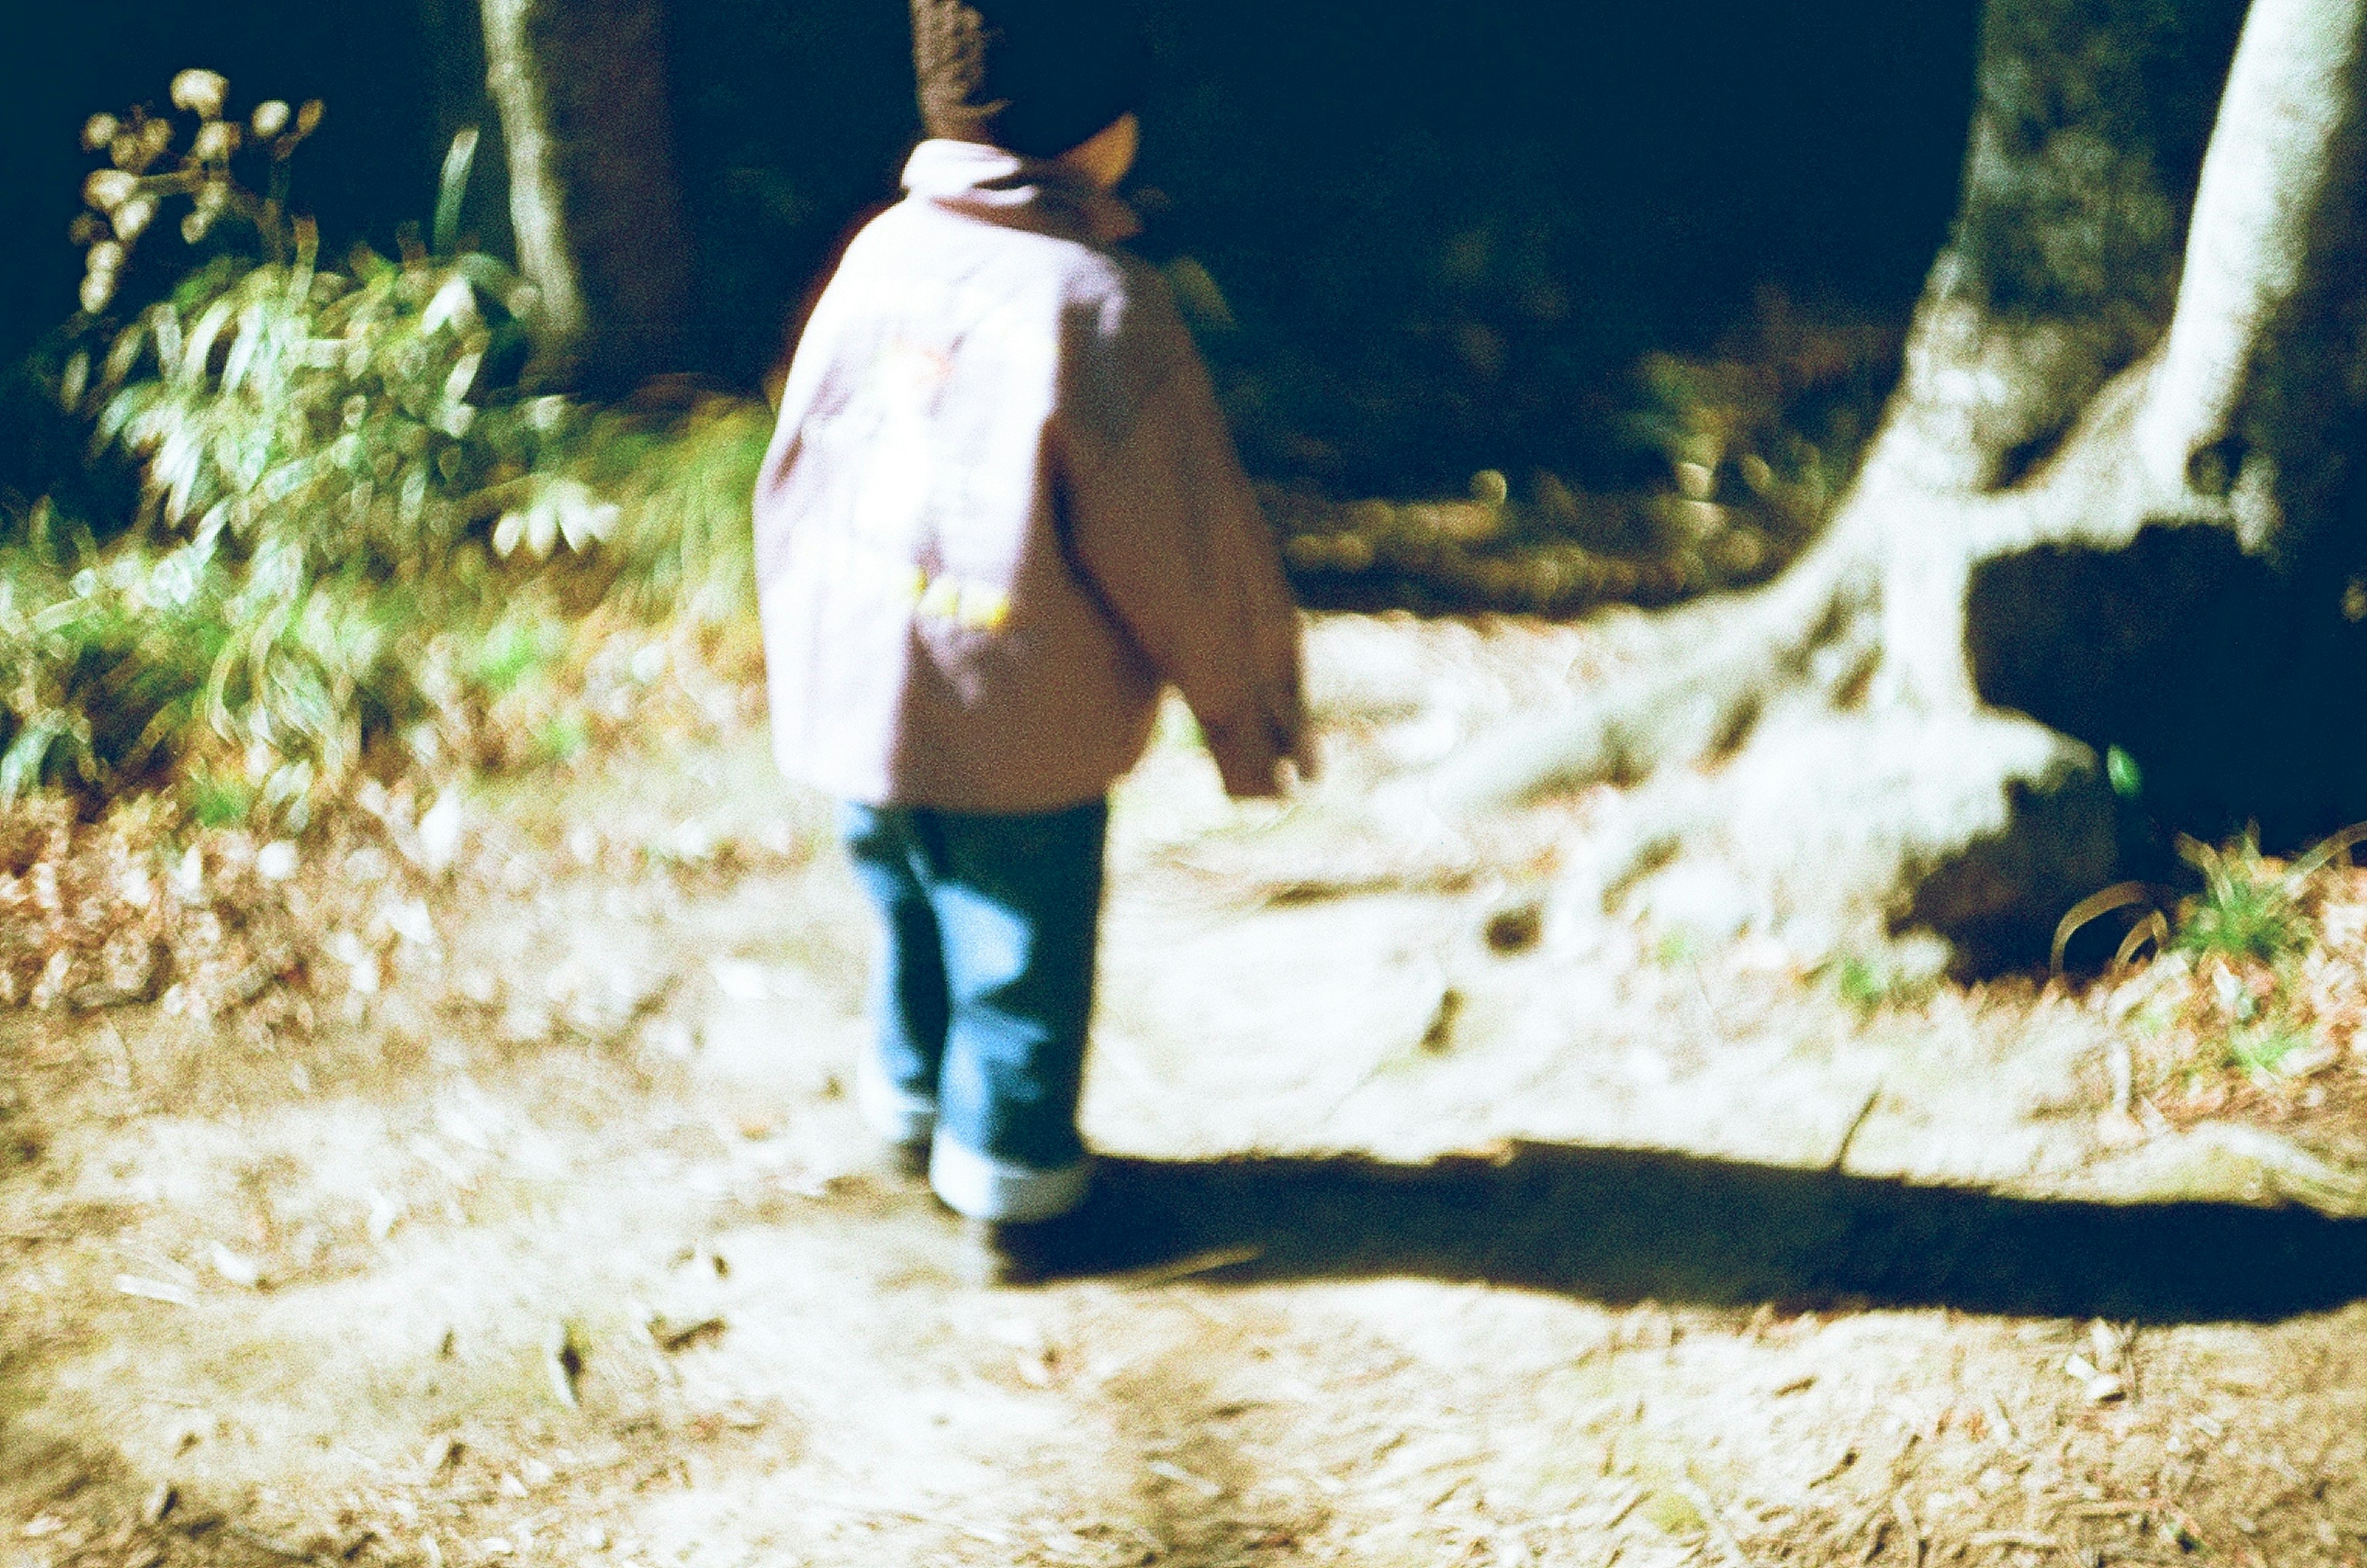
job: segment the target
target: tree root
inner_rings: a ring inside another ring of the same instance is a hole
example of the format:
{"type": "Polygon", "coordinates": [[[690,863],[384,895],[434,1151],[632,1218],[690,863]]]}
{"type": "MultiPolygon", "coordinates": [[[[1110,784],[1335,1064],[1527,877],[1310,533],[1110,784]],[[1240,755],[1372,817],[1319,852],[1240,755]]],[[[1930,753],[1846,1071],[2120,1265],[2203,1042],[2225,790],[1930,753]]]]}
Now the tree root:
{"type": "MultiPolygon", "coordinates": [[[[2007,491],[1931,491],[1918,422],[1898,416],[1827,536],[1773,583],[1727,600],[1689,606],[1636,628],[1627,678],[1475,746],[1426,782],[1429,801],[1451,817],[1606,783],[1624,787],[1572,861],[1562,925],[1617,910],[1719,939],[1754,929],[1775,931],[1807,955],[1923,929],[1945,938],[1959,971],[2044,962],[2055,919],[2116,873],[2119,814],[2095,746],[2049,727],[2051,695],[2106,651],[2067,645],[2066,630],[2093,605],[2047,603],[2083,586],[2072,571],[1980,577],[1985,567],[2073,547],[2114,559],[2146,526],[2210,525],[2241,536],[2240,501],[2159,482],[2138,459],[2132,435],[2158,368],[2147,358],[2112,376],[2050,457],[2007,491]]],[[[2171,622],[2169,587],[2139,584],[2161,601],[2137,618],[2171,622]]]]}
{"type": "MultiPolygon", "coordinates": [[[[2319,829],[2367,811],[2367,744],[2329,734],[2310,694],[2350,694],[2367,673],[2367,634],[2345,630],[2367,618],[2361,493],[2349,479],[2367,366],[2357,346],[2358,256],[2367,254],[2367,217],[2348,179],[2367,141],[2367,0],[2253,0],[2228,73],[2177,268],[2167,239],[2155,258],[2176,299],[2063,291],[2057,306],[1997,305],[1971,219],[1933,271],[1908,340],[1905,378],[1859,477],[1823,539],[1763,588],[1673,613],[1637,632],[1631,677],[1468,751],[1428,782],[1431,803],[1459,813],[1605,782],[1626,786],[1576,858],[1561,910],[1582,920],[1616,910],[1726,937],[1753,927],[1793,932],[1806,950],[1920,928],[1944,937],[1960,969],[2043,961],[2060,913],[2117,876],[2121,813],[2099,758],[2112,744],[2163,759],[2147,809],[2191,831],[2194,816],[2274,799],[2293,829],[2319,829]]],[[[1980,139],[2023,110],[1984,97],[1964,211],[2017,210],[2015,190],[1986,185],[2000,153],[1980,139]]],[[[1991,41],[2010,53],[2021,33],[2002,20],[1991,41]]]]}
{"type": "Polygon", "coordinates": [[[1863,572],[1829,538],[1775,581],[1727,601],[1686,607],[1637,628],[1635,678],[1610,694],[1511,727],[1440,771],[1427,786],[1439,807],[1454,813],[1489,809],[1597,783],[1630,784],[1731,750],[1745,739],[1766,705],[1801,689],[1818,689],[1836,695],[1861,682],[1876,651],[1865,618],[1863,572]]]}
{"type": "Polygon", "coordinates": [[[2117,845],[2116,805],[2091,750],[2020,716],[1994,712],[1924,715],[1838,711],[1803,705],[1772,716],[1721,769],[1670,771],[1616,798],[1570,860],[1556,901],[1556,927],[1566,936],[1614,915],[1719,942],[1756,930],[1779,936],[1806,965],[1922,929],[1947,941],[1949,966],[1965,974],[2044,961],[2055,914],[2112,876],[2117,845]]]}

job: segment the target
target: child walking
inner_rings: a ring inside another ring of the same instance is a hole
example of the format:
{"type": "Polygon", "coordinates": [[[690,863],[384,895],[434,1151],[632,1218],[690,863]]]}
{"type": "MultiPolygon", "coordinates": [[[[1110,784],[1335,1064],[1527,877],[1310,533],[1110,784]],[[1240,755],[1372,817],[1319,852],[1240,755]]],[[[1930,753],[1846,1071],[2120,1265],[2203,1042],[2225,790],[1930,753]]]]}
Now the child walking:
{"type": "Polygon", "coordinates": [[[1086,0],[912,0],[914,55],[925,132],[903,172],[904,198],[859,231],[817,302],[795,353],[754,505],[774,746],[784,772],[843,800],[845,848],[885,931],[874,1003],[878,1034],[855,1074],[865,1116],[952,1209],[979,1222],[1004,1278],[1050,1270],[1091,1243],[1091,1167],[1077,1124],[1101,902],[1108,788],[1143,752],[1162,687],[1180,688],[1234,797],[1281,794],[1302,736],[1297,623],[1273,539],[1241,471],[1201,362],[1157,273],[1116,246],[1138,227],[1113,192],[1135,158],[1145,49],[1123,6],[1086,0]]]}

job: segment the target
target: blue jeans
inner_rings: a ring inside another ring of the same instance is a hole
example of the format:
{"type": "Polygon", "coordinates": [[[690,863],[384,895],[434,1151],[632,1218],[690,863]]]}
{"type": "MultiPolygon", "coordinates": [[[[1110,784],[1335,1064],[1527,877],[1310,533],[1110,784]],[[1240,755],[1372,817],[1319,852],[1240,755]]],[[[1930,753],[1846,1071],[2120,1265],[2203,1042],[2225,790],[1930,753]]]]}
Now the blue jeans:
{"type": "Polygon", "coordinates": [[[1092,999],[1107,818],[1105,800],[1025,817],[971,815],[923,807],[845,806],[841,824],[855,875],[881,915],[886,948],[874,983],[875,1046],[858,1074],[859,1099],[873,1128],[898,1143],[931,1142],[931,1184],[953,1209],[980,1219],[1014,1221],[1051,1218],[1082,1201],[1089,1169],[1076,1122],[1092,999]]]}

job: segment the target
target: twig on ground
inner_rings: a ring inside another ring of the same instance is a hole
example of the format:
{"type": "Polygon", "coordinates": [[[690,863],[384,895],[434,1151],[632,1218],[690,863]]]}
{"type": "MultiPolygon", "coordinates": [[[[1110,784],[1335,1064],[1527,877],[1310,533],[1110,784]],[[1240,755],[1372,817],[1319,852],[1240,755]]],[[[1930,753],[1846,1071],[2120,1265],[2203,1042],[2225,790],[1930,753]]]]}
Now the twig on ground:
{"type": "Polygon", "coordinates": [[[1908,1551],[1910,1568],[1920,1568],[1924,1559],[1926,1534],[1917,1521],[1903,1492],[1893,1493],[1891,1500],[1891,1514],[1899,1526],[1908,1551]]]}
{"type": "Polygon", "coordinates": [[[1110,1276],[1108,1281],[1136,1290],[1168,1284],[1252,1262],[1263,1256],[1263,1247],[1251,1245],[1202,1250],[1169,1263],[1155,1265],[1110,1276]]]}
{"type": "Polygon", "coordinates": [[[1870,1117],[1879,1100],[1883,1086],[1878,1082],[1867,1094],[1849,1123],[1827,1167],[1829,1172],[1840,1172],[1843,1168],[1855,1139],[1870,1117]]]}
{"type": "Polygon", "coordinates": [[[1619,1499],[1595,1528],[1603,1530],[1614,1529],[1625,1520],[1650,1495],[1646,1487],[1632,1483],[1616,1495],[1619,1499]]]}
{"type": "Polygon", "coordinates": [[[1712,1000],[1703,975],[1700,961],[1696,958],[1689,961],[1688,966],[1694,989],[1714,1032],[1721,1041],[1729,1041],[1732,1037],[1722,1018],[1712,1000]]]}
{"type": "Polygon", "coordinates": [[[1856,1462],[1859,1457],[1859,1450],[1853,1443],[1847,1446],[1824,1470],[1806,1483],[1804,1490],[1813,1488],[1833,1479],[1856,1462]]]}
{"type": "Polygon", "coordinates": [[[678,1325],[662,1316],[653,1316],[645,1325],[645,1330],[652,1343],[661,1349],[669,1353],[681,1351],[702,1340],[720,1337],[729,1325],[721,1316],[711,1316],[678,1325]]]}
{"type": "MultiPolygon", "coordinates": [[[[1846,1551],[1852,1541],[1883,1516],[1887,1505],[1886,1499],[1878,1499],[1860,1511],[1833,1539],[1833,1550],[1837,1552],[1846,1551]]],[[[1876,1530],[1874,1548],[1866,1554],[1868,1559],[1879,1549],[1880,1531],[1876,1530]]]]}

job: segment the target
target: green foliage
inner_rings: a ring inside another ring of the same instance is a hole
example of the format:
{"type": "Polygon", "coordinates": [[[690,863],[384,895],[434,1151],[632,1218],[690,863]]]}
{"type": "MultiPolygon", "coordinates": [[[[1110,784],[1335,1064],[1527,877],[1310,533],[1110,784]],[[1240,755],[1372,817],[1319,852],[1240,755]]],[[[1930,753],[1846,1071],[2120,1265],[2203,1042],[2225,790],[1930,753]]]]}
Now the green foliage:
{"type": "MultiPolygon", "coordinates": [[[[292,827],[390,741],[449,756],[461,731],[562,659],[568,634],[552,617],[559,602],[581,608],[622,584],[633,607],[723,618],[752,601],[746,504],[770,423],[746,405],[708,399],[684,408],[595,411],[533,392],[528,299],[512,271],[490,256],[449,254],[476,138],[464,132],[447,159],[431,252],[412,244],[395,260],[356,248],[343,271],[322,266],[314,227],[285,210],[287,158],[322,113],[269,101],[243,122],[224,118],[227,83],[202,71],[175,79],[174,104],[194,118],[95,116],[84,141],[110,161],[86,182],[85,310],[69,327],[54,389],[62,406],[91,420],[95,450],[112,446],[137,461],[143,483],[132,515],[84,524],[43,501],[0,523],[0,798],[50,784],[105,795],[136,780],[171,781],[198,820],[226,823],[259,810],[292,827]],[[182,238],[217,249],[125,321],[97,315],[118,297],[139,240],[183,202],[182,238]],[[260,190],[239,177],[261,156],[260,190]]],[[[503,752],[567,760],[589,742],[582,720],[539,717],[532,742],[503,752]]]]}
{"type": "Polygon", "coordinates": [[[1873,1011],[1888,1000],[1890,993],[1888,978],[1877,966],[1858,955],[1844,956],[1836,968],[1834,977],[1837,990],[1843,999],[1862,1011],[1873,1011]]]}
{"type": "Polygon", "coordinates": [[[2203,876],[2205,887],[2182,908],[2172,945],[2192,953],[2276,964],[2305,953],[2314,937],[2313,927],[2300,903],[2293,877],[2260,855],[2255,836],[2249,832],[2218,850],[2188,838],[2180,840],[2180,854],[2203,876]]]}
{"type": "Polygon", "coordinates": [[[763,405],[718,397],[700,397],[676,409],[648,402],[594,414],[583,434],[575,471],[584,484],[619,508],[617,519],[603,547],[617,577],[612,589],[625,607],[644,615],[671,615],[707,624],[744,617],[755,603],[750,502],[773,430],[772,412],[763,405]]]}
{"type": "Polygon", "coordinates": [[[1942,950],[1908,943],[1861,953],[1842,953],[1820,966],[1817,973],[1840,998],[1863,1018],[1887,1008],[1914,1008],[1930,1000],[1942,979],[1942,950]]]}
{"type": "MultiPolygon", "coordinates": [[[[560,531],[577,545],[602,531],[598,509],[581,503],[555,508],[532,476],[564,441],[571,412],[560,400],[518,398],[513,385],[530,351],[519,280],[491,256],[412,252],[393,262],[357,246],[343,273],[319,265],[317,230],[283,210],[287,156],[321,114],[309,104],[271,150],[268,196],[245,189],[229,165],[239,127],[219,118],[228,84],[209,73],[182,73],[173,96],[200,114],[187,153],[170,175],[146,174],[149,158],[170,160],[176,130],[169,121],[138,119],[142,159],[92,175],[85,193],[122,237],[91,244],[90,278],[119,272],[151,218],[126,227],[126,214],[186,194],[185,237],[201,239],[224,212],[243,217],[261,254],[219,254],[120,328],[88,314],[106,292],[85,288],[83,335],[92,343],[67,361],[59,391],[67,405],[94,413],[98,443],[117,443],[143,463],[149,493],[142,521],[251,558],[278,545],[300,547],[300,575],[352,566],[409,583],[449,576],[452,548],[478,524],[514,514],[511,533],[546,552],[560,531]],[[524,523],[538,508],[552,520],[549,535],[524,523]]],[[[445,170],[437,237],[446,244],[476,143],[473,130],[457,139],[445,170]]],[[[288,118],[285,105],[265,104],[252,117],[255,130],[288,118]]],[[[85,141],[117,122],[104,115],[93,121],[85,141]]]]}
{"type": "Polygon", "coordinates": [[[2108,781],[2114,794],[2124,800],[2135,800],[2143,793],[2143,773],[2133,756],[2121,747],[2114,745],[2108,748],[2105,760],[2108,781]]]}
{"type": "Polygon", "coordinates": [[[164,771],[176,762],[210,760],[267,803],[297,809],[324,776],[342,776],[357,761],[364,717],[401,683],[391,663],[391,633],[404,606],[399,594],[358,591],[352,572],[307,579],[285,547],[265,551],[243,571],[224,570],[192,543],[160,548],[134,537],[75,568],[32,545],[0,551],[0,660],[16,674],[0,699],[0,795],[17,795],[40,782],[62,782],[104,793],[126,774],[164,771]]]}
{"type": "Polygon", "coordinates": [[[283,210],[286,159],[322,113],[267,101],[243,123],[222,118],[228,85],[211,73],[183,72],[172,94],[195,128],[142,114],[93,117],[84,141],[111,163],[85,181],[87,259],[82,305],[57,391],[67,409],[94,416],[96,446],[117,445],[142,465],[138,514],[106,530],[64,529],[44,503],[10,533],[0,586],[0,643],[19,672],[5,707],[0,795],[54,781],[104,793],[128,775],[180,773],[198,814],[220,819],[242,798],[300,823],[316,789],[349,777],[371,737],[426,707],[400,654],[404,637],[473,589],[464,543],[470,529],[528,470],[536,439],[558,423],[533,404],[491,412],[470,401],[507,323],[480,302],[510,286],[485,258],[393,263],[357,251],[351,276],[319,268],[314,228],[283,210]],[[180,231],[194,244],[237,218],[260,254],[219,254],[122,326],[101,318],[137,243],[176,197],[187,201],[180,231]],[[232,166],[247,136],[269,140],[266,191],[249,190],[232,166]]]}
{"type": "Polygon", "coordinates": [[[2229,1032],[2225,1044],[2225,1064],[2249,1076],[2261,1077],[2273,1074],[2285,1060],[2309,1043],[2305,1033],[2268,1022],[2241,1025],[2229,1032]]]}
{"type": "Polygon", "coordinates": [[[476,683],[488,696],[498,698],[515,689],[527,676],[548,664],[561,650],[561,639],[554,627],[506,620],[491,629],[476,650],[470,672],[476,683]]]}
{"type": "Polygon", "coordinates": [[[1681,927],[1667,931],[1659,937],[1651,951],[1652,961],[1662,967],[1674,968],[1692,964],[1699,958],[1699,942],[1693,931],[1681,927]]]}
{"type": "Polygon", "coordinates": [[[254,795],[242,779],[217,776],[202,767],[192,772],[184,788],[185,798],[193,818],[200,828],[218,828],[234,825],[244,820],[253,804],[254,795]]]}
{"type": "MultiPolygon", "coordinates": [[[[472,527],[538,501],[529,476],[563,436],[568,410],[555,399],[481,402],[487,363],[520,337],[516,323],[487,304],[511,286],[493,262],[395,265],[357,251],[352,276],[314,268],[309,244],[293,263],[209,266],[115,337],[96,388],[98,440],[118,442],[144,462],[153,518],[210,551],[220,542],[250,558],[279,543],[298,550],[305,575],[348,564],[411,583],[447,574],[452,551],[472,527]]],[[[597,536],[598,521],[579,505],[565,515],[571,544],[597,536]]]]}
{"type": "Polygon", "coordinates": [[[578,710],[567,709],[552,716],[537,733],[535,749],[542,760],[562,764],[573,761],[590,747],[592,737],[587,721],[578,710]]]}

